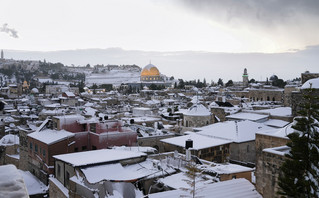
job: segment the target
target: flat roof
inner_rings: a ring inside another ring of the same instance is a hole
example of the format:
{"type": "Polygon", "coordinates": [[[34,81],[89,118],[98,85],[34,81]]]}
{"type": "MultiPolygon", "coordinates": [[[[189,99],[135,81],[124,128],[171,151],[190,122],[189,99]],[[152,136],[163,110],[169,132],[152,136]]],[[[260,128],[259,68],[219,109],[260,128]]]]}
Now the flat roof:
{"type": "Polygon", "coordinates": [[[185,142],[190,139],[193,140],[193,150],[198,150],[213,147],[228,144],[234,141],[230,140],[227,140],[218,138],[210,137],[206,136],[191,132],[188,133],[190,134],[177,137],[169,138],[160,140],[163,142],[185,148],[185,142]]]}
{"type": "Polygon", "coordinates": [[[248,113],[242,112],[243,113],[238,113],[227,116],[225,117],[229,119],[248,120],[255,121],[256,121],[268,118],[270,116],[266,115],[252,113],[248,113]]]}
{"type": "Polygon", "coordinates": [[[73,153],[58,155],[53,156],[55,159],[63,161],[70,164],[75,167],[80,166],[84,166],[88,165],[105,163],[118,161],[132,158],[136,158],[146,156],[146,154],[141,152],[125,151],[121,150],[107,149],[100,149],[102,150],[98,150],[90,151],[73,153]]]}

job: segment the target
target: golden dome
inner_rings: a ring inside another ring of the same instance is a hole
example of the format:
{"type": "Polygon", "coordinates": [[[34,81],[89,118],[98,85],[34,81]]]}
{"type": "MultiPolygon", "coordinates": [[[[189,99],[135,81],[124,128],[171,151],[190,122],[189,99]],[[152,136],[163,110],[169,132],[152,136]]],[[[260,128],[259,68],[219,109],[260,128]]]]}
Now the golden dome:
{"type": "Polygon", "coordinates": [[[149,64],[147,65],[143,68],[143,69],[141,73],[141,77],[146,76],[160,76],[160,73],[156,66],[152,65],[153,64],[149,64]]]}

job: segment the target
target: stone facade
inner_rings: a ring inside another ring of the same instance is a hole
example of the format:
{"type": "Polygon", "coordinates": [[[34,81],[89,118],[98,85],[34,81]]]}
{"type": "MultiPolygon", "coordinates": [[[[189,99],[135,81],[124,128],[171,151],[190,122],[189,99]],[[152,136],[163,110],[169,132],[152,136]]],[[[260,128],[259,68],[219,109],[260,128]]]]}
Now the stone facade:
{"type": "Polygon", "coordinates": [[[267,148],[271,148],[285,145],[289,142],[289,138],[284,138],[269,136],[268,135],[256,134],[256,188],[259,193],[263,195],[264,198],[271,197],[277,197],[276,193],[278,192],[278,186],[277,182],[279,174],[279,168],[284,160],[284,156],[272,154],[273,153],[263,152],[263,149],[267,148]]]}
{"type": "Polygon", "coordinates": [[[175,137],[174,133],[169,135],[154,136],[146,137],[138,137],[137,140],[137,144],[140,146],[147,146],[155,148],[159,152],[164,152],[164,148],[163,143],[159,140],[174,137],[175,137]]]}
{"type": "MultiPolygon", "coordinates": [[[[301,89],[300,92],[293,92],[292,95],[292,114],[293,116],[297,116],[299,111],[301,110],[303,104],[305,104],[305,100],[304,97],[305,91],[301,89]]],[[[318,97],[319,95],[319,89],[315,89],[313,93],[312,92],[312,96],[318,97]]],[[[316,101],[318,105],[319,101],[316,101]]]]}
{"type": "Polygon", "coordinates": [[[315,78],[318,78],[319,77],[319,73],[313,73],[305,72],[307,73],[302,73],[301,76],[301,84],[303,84],[308,80],[315,78]]]}
{"type": "Polygon", "coordinates": [[[284,91],[284,106],[291,107],[292,103],[292,93],[296,91],[297,91],[297,87],[295,86],[285,86],[284,91]]]}
{"type": "Polygon", "coordinates": [[[251,102],[252,101],[276,101],[283,102],[284,100],[284,90],[282,89],[250,89],[247,91],[234,91],[231,93],[236,95],[236,97],[247,98],[249,98],[251,102]]]}
{"type": "Polygon", "coordinates": [[[230,144],[230,160],[232,160],[242,162],[255,164],[256,160],[255,141],[246,141],[248,142],[236,143],[234,142],[230,144]]]}
{"type": "Polygon", "coordinates": [[[212,124],[212,115],[206,116],[198,116],[184,115],[184,121],[183,119],[184,123],[183,121],[185,127],[202,127],[207,125],[212,124]]]}
{"type": "MultiPolygon", "coordinates": [[[[224,109],[223,108],[215,107],[211,107],[211,112],[213,115],[213,117],[215,116],[219,118],[220,120],[220,122],[226,121],[226,114],[224,109]]],[[[213,123],[215,123],[214,119],[213,119],[213,123]]]]}

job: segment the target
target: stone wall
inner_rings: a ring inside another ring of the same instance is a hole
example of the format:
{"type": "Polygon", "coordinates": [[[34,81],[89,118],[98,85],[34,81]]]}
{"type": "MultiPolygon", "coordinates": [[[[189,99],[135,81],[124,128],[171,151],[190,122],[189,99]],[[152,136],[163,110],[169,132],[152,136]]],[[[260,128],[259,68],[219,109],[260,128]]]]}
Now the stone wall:
{"type": "Polygon", "coordinates": [[[279,192],[278,179],[280,172],[279,170],[285,159],[285,157],[284,156],[271,153],[267,152],[262,152],[262,153],[257,163],[258,168],[259,167],[256,171],[256,187],[258,192],[265,198],[269,198],[278,197],[277,193],[279,192]],[[258,179],[257,177],[258,174],[258,179]]]}
{"type": "Polygon", "coordinates": [[[275,197],[278,189],[277,183],[279,171],[279,168],[283,161],[284,157],[279,155],[275,155],[270,153],[263,152],[263,149],[267,148],[271,148],[285,145],[289,142],[289,138],[283,138],[270,136],[266,135],[256,134],[256,174],[255,172],[256,178],[256,188],[258,192],[262,194],[264,198],[271,197],[275,197]]]}
{"type": "Polygon", "coordinates": [[[318,78],[319,77],[319,73],[302,73],[301,76],[301,83],[303,84],[308,80],[315,78],[318,78]]]}
{"type": "Polygon", "coordinates": [[[243,172],[228,174],[224,174],[220,175],[220,181],[225,181],[234,179],[243,178],[244,178],[251,182],[251,172],[249,171],[247,172],[243,172]]]}
{"type": "Polygon", "coordinates": [[[164,150],[163,143],[159,140],[174,137],[175,137],[174,133],[169,135],[156,136],[144,137],[138,137],[137,140],[137,144],[140,146],[146,146],[155,148],[159,151],[157,152],[164,152],[164,150]]]}
{"type": "Polygon", "coordinates": [[[212,123],[212,117],[211,115],[207,116],[194,116],[184,115],[184,118],[183,123],[185,127],[202,127],[208,125],[212,123]]]}
{"type": "MultiPolygon", "coordinates": [[[[224,109],[223,108],[215,107],[211,107],[211,113],[220,119],[220,122],[226,121],[226,114],[224,109]]],[[[214,122],[214,119],[213,120],[214,122]]]]}
{"type": "Polygon", "coordinates": [[[255,145],[255,141],[247,141],[249,142],[235,143],[231,143],[230,146],[230,159],[233,160],[243,162],[247,162],[255,164],[256,162],[256,156],[255,145]]]}
{"type": "Polygon", "coordinates": [[[49,197],[52,198],[67,198],[70,196],[66,196],[62,191],[55,183],[56,182],[52,182],[50,178],[49,183],[49,197]]]}

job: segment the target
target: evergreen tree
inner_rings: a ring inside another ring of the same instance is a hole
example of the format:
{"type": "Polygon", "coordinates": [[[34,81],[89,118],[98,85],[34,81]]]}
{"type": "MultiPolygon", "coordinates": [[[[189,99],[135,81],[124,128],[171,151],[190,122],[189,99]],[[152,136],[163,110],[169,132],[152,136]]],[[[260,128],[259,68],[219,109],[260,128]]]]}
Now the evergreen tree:
{"type": "Polygon", "coordinates": [[[303,105],[301,105],[302,109],[298,114],[302,115],[295,118],[296,123],[293,126],[295,132],[288,135],[288,136],[291,141],[287,144],[291,151],[286,155],[286,159],[280,169],[282,173],[279,177],[279,181],[278,185],[280,186],[281,190],[279,194],[290,197],[319,197],[319,121],[319,108],[318,101],[319,97],[314,94],[315,89],[307,89],[305,92],[303,105]]]}
{"type": "Polygon", "coordinates": [[[225,85],[224,84],[222,79],[220,78],[219,77],[217,84],[221,86],[225,85]]]}
{"type": "Polygon", "coordinates": [[[225,85],[227,87],[235,85],[234,84],[232,80],[229,80],[225,85]]]}

